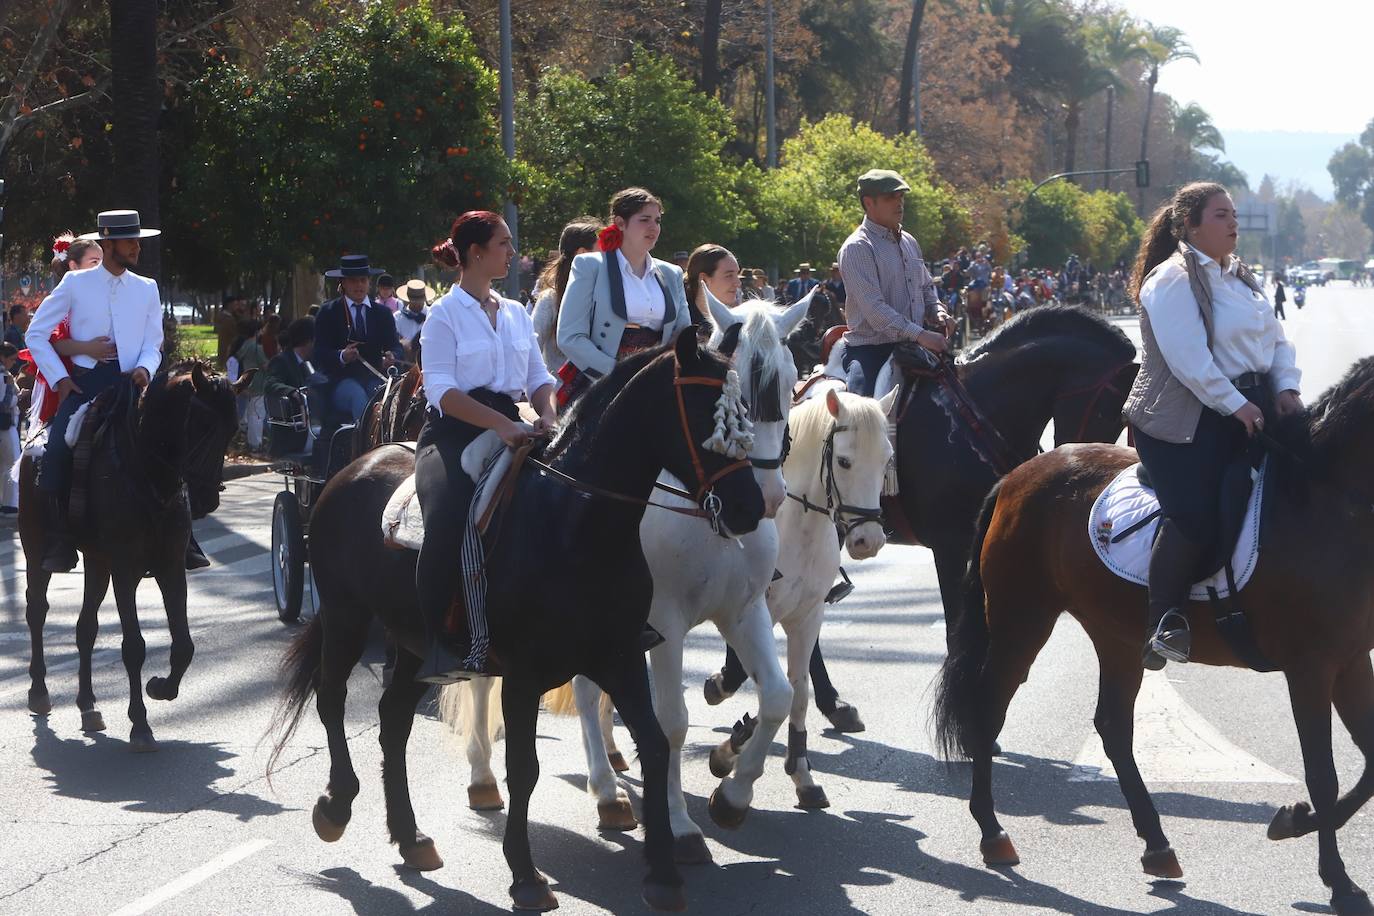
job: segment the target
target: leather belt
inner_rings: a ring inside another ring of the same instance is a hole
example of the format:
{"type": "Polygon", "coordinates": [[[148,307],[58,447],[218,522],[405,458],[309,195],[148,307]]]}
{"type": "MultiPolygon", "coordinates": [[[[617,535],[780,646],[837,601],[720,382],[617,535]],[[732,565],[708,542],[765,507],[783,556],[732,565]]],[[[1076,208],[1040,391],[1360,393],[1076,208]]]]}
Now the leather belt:
{"type": "Polygon", "coordinates": [[[1261,387],[1267,382],[1267,375],[1263,373],[1253,372],[1247,372],[1232,380],[1233,385],[1238,389],[1257,388],[1261,387]]]}

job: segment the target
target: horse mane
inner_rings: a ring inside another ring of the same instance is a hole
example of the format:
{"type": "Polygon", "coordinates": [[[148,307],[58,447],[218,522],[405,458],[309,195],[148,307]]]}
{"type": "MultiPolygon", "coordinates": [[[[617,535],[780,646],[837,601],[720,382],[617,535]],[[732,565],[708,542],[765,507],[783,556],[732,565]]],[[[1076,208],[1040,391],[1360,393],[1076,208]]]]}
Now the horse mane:
{"type": "Polygon", "coordinates": [[[1093,311],[1075,305],[1042,305],[1022,311],[995,330],[974,347],[966,351],[965,359],[970,360],[989,353],[1002,351],[1040,340],[1049,335],[1059,335],[1081,338],[1090,338],[1103,345],[1123,360],[1134,360],[1137,349],[1124,332],[1093,311]]]}
{"type": "Polygon", "coordinates": [[[783,402],[784,397],[790,397],[791,383],[783,385],[787,368],[795,369],[790,352],[785,347],[774,324],[775,305],[755,299],[734,310],[737,315],[743,315],[743,326],[733,358],[742,379],[747,375],[750,419],[757,422],[780,422],[786,415],[786,407],[783,402]]]}
{"type": "Polygon", "coordinates": [[[664,344],[630,356],[618,362],[611,372],[598,379],[577,399],[558,425],[557,431],[546,452],[547,461],[569,449],[594,432],[596,425],[595,420],[601,417],[614,399],[634,375],[664,354],[673,351],[673,344],[664,344]]]}
{"type": "Polygon", "coordinates": [[[1356,437],[1368,431],[1374,422],[1374,355],[1357,361],[1342,379],[1325,392],[1303,412],[1284,418],[1275,431],[1275,437],[1287,450],[1301,459],[1320,468],[1326,465],[1337,455],[1344,452],[1356,437]]]}
{"type": "MultiPolygon", "coordinates": [[[[792,446],[791,457],[819,454],[836,421],[828,409],[826,397],[814,397],[792,408],[788,423],[792,446]]],[[[876,460],[876,455],[870,454],[870,449],[879,450],[887,440],[888,418],[877,400],[846,392],[836,392],[846,410],[846,423],[856,432],[861,448],[857,461],[864,462],[876,460]]],[[[806,473],[810,474],[811,462],[806,462],[806,473]]]]}

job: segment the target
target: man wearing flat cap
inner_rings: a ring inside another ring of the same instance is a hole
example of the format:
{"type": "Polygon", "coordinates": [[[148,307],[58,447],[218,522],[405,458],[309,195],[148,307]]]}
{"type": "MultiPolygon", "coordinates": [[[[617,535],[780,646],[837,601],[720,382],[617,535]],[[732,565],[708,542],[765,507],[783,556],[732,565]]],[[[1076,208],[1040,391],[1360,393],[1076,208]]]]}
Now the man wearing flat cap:
{"type": "Polygon", "coordinates": [[[146,387],[161,363],[163,338],[161,301],[156,281],[133,273],[141,253],[140,239],[158,236],[161,230],[141,228],[138,211],[118,210],[99,213],[97,231],[79,238],[99,241],[104,257],[97,267],[66,272],[35,313],[24,338],[36,365],[61,401],[51,422],[38,485],[49,496],[49,543],[42,567],[49,572],[71,571],[78,559],[63,497],[70,477],[71,452],[64,436],[74,411],[126,375],[140,388],[146,387]],[[49,339],[62,320],[69,319],[71,338],[78,340],[111,339],[117,355],[102,361],[86,355],[73,356],[70,374],[49,339]]]}
{"type": "Polygon", "coordinates": [[[844,360],[850,391],[871,397],[879,371],[899,342],[912,341],[936,353],[946,352],[953,325],[939,298],[916,239],[902,229],[904,196],[910,187],[896,171],[875,168],[860,176],[857,187],[865,218],[840,248],[838,264],[846,286],[846,349],[844,360]],[[927,324],[943,327],[942,331],[927,330],[927,324]]]}

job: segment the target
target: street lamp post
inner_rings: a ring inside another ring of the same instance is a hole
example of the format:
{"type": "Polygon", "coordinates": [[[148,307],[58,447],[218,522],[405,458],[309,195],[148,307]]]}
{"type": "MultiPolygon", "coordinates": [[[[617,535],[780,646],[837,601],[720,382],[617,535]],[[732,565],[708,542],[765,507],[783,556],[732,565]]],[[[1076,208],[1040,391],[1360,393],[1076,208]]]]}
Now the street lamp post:
{"type": "MultiPolygon", "coordinates": [[[[500,80],[503,148],[508,161],[514,163],[515,152],[511,0],[500,0],[500,80]]],[[[518,213],[514,202],[508,193],[504,208],[504,216],[512,236],[512,246],[519,252],[518,213]]],[[[518,299],[520,294],[520,258],[518,253],[505,282],[507,298],[518,299]]]]}

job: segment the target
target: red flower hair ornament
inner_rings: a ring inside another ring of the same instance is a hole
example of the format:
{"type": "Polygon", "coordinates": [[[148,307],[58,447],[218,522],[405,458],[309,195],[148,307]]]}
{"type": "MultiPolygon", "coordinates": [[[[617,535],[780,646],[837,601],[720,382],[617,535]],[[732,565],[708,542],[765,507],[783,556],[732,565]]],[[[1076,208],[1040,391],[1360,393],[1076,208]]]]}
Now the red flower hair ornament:
{"type": "Polygon", "coordinates": [[[59,238],[54,241],[52,249],[55,258],[65,262],[68,258],[67,252],[71,243],[69,239],[59,238]]]}
{"type": "Polygon", "coordinates": [[[618,250],[622,246],[623,238],[622,230],[612,223],[598,233],[598,240],[597,244],[600,251],[607,252],[618,250]]]}

